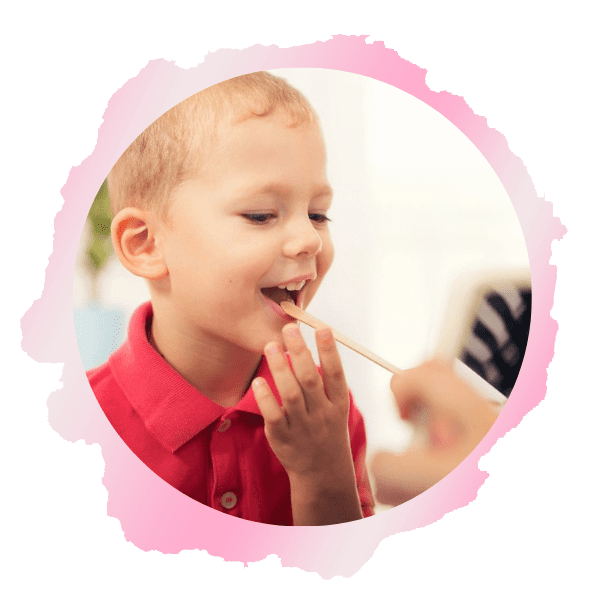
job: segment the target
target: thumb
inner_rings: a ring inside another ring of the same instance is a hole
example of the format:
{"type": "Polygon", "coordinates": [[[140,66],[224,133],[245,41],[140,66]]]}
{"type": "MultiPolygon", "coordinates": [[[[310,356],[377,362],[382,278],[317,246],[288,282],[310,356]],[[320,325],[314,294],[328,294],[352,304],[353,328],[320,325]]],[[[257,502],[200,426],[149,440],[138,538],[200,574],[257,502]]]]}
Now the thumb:
{"type": "Polygon", "coordinates": [[[454,376],[452,366],[439,360],[432,360],[419,366],[393,376],[390,383],[390,387],[402,418],[406,420],[415,421],[420,417],[422,413],[436,408],[442,404],[442,394],[445,387],[454,376]]]}

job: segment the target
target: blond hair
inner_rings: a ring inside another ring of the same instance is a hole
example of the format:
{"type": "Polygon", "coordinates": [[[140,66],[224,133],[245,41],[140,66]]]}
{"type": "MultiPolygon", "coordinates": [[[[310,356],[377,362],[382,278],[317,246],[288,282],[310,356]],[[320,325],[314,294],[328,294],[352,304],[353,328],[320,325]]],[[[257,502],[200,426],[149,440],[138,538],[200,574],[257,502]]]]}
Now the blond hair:
{"type": "Polygon", "coordinates": [[[167,203],[174,188],[183,181],[196,175],[207,153],[215,143],[221,124],[234,124],[252,117],[261,117],[269,115],[279,108],[286,112],[286,127],[295,127],[304,123],[316,123],[317,118],[313,109],[305,97],[283,79],[264,72],[257,72],[227,80],[204,90],[186,99],[164,114],[149,126],[126,150],[114,166],[108,176],[108,185],[111,202],[111,211],[115,216],[123,207],[134,206],[158,211],[165,218],[167,203]]]}

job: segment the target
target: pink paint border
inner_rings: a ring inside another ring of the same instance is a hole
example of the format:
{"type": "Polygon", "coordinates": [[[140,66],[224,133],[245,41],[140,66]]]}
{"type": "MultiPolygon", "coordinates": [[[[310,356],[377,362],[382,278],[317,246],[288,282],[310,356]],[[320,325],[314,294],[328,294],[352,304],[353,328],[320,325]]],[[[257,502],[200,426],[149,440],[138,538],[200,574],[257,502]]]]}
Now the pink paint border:
{"type": "Polygon", "coordinates": [[[185,71],[164,60],[153,61],[112,96],[105,114],[94,153],[72,171],[62,192],[65,202],[55,221],[54,251],[49,261],[44,292],[22,319],[23,349],[39,362],[64,362],[64,388],[48,397],[49,424],[68,441],[84,440],[101,446],[106,467],[103,481],[109,493],[108,514],[119,519],[126,538],[142,549],[173,553],[186,549],[201,549],[230,561],[254,562],[276,553],[284,565],[317,572],[324,578],[353,575],[372,555],[380,541],[389,535],[425,526],[472,501],[487,476],[477,468],[478,459],[545,397],[546,371],[553,356],[557,325],[550,316],[556,281],[556,268],[549,264],[552,241],[560,238],[566,230],[553,215],[551,204],[538,197],[524,164],[510,151],[503,135],[487,126],[485,118],[475,115],[462,98],[443,92],[432,92],[425,84],[426,71],[406,61],[379,41],[366,45],[365,36],[337,36],[328,41],[285,49],[257,45],[244,50],[220,50],[207,56],[203,64],[185,71]],[[233,518],[200,505],[168,486],[141,463],[112,430],[92,394],[84,374],[74,335],[72,308],[73,265],[80,235],[92,198],[112,164],[134,138],[154,119],[189,95],[218,82],[250,71],[278,68],[298,67],[335,69],[372,77],[406,91],[434,108],[457,126],[480,150],[505,186],[520,220],[529,253],[534,295],[530,344],[518,383],[502,415],[472,455],[444,480],[407,504],[364,521],[327,527],[275,527],[233,518]]]}

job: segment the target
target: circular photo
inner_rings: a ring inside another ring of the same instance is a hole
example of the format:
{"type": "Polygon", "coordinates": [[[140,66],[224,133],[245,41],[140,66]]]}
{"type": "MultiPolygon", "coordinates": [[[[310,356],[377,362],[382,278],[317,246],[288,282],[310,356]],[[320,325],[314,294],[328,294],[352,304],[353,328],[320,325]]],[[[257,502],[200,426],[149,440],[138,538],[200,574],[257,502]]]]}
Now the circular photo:
{"type": "Polygon", "coordinates": [[[496,173],[470,139],[433,108],[393,86],[359,75],[325,69],[281,69],[236,77],[194,94],[149,125],[115,163],[93,201],[79,246],[74,282],[74,313],[77,342],[92,390],[113,428],[141,461],[166,482],[195,501],[237,518],[275,525],[329,525],[368,517],[411,500],[451,472],[474,448],[490,428],[516,382],[527,345],[531,310],[531,289],[527,251],[517,214],[496,173]]]}

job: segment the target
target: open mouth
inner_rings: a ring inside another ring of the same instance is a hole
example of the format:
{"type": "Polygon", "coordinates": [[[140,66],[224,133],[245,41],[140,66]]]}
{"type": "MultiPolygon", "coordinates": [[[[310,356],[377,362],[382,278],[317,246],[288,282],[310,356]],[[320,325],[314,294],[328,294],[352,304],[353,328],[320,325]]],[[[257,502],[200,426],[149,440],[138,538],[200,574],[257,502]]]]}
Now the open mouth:
{"type": "Polygon", "coordinates": [[[292,302],[297,306],[301,291],[307,282],[306,279],[300,282],[290,283],[291,284],[265,288],[261,289],[262,294],[280,307],[281,302],[292,302]]]}

